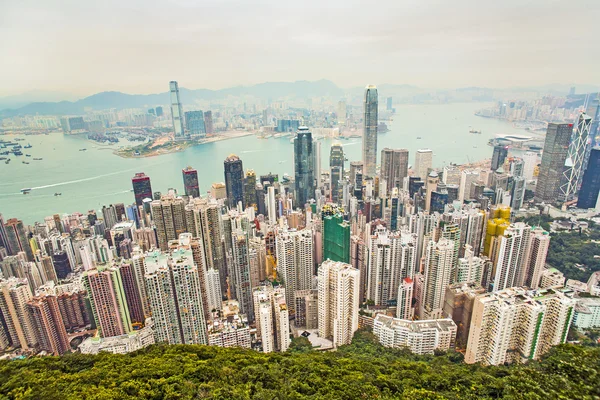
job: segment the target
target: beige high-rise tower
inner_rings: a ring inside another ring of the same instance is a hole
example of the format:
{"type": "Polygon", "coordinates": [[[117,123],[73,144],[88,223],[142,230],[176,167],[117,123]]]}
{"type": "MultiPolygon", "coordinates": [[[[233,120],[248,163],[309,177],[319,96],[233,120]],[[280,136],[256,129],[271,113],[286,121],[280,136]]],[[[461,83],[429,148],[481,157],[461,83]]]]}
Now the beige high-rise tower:
{"type": "Polygon", "coordinates": [[[360,275],[359,270],[354,268],[349,264],[327,260],[318,269],[318,325],[319,336],[332,339],[334,347],[350,343],[354,333],[358,328],[359,295],[360,275]]]}

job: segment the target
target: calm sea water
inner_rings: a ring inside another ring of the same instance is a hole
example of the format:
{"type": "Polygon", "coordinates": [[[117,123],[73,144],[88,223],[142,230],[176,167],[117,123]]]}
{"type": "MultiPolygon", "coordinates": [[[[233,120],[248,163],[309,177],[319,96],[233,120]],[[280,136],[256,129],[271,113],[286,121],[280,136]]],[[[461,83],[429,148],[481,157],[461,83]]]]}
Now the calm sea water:
{"type": "MultiPolygon", "coordinates": [[[[80,137],[67,136],[57,133],[45,136],[28,136],[22,144],[31,143],[33,148],[23,150],[32,157],[13,157],[9,165],[0,160],[0,212],[7,218],[17,217],[28,223],[42,220],[46,216],[56,213],[86,212],[91,209],[98,209],[105,205],[121,202],[129,204],[134,201],[131,185],[131,178],[135,172],[144,172],[151,177],[153,191],[165,191],[172,187],[183,193],[181,170],[188,165],[198,169],[201,190],[208,191],[212,182],[223,181],[223,160],[233,152],[242,158],[245,169],[252,168],[258,175],[270,172],[293,175],[293,145],[288,138],[262,140],[252,136],[195,146],[183,152],[142,159],[124,159],[112,154],[111,150],[80,137]],[[33,188],[27,196],[20,193],[21,188],[33,188]],[[33,161],[34,157],[42,157],[43,161],[33,161]],[[87,147],[87,152],[78,150],[87,147]],[[58,191],[62,196],[53,196],[58,191]],[[27,166],[22,161],[31,162],[27,166]]],[[[414,162],[414,152],[420,148],[431,148],[434,152],[434,166],[441,167],[451,162],[460,163],[489,158],[492,152],[487,140],[498,133],[527,133],[501,121],[473,116],[474,111],[484,106],[481,102],[441,105],[411,105],[399,106],[392,122],[388,122],[389,132],[378,135],[378,163],[380,150],[385,147],[406,148],[410,151],[410,162],[414,162]],[[469,127],[483,131],[481,135],[469,134],[469,127]]],[[[361,138],[342,141],[348,160],[361,160],[361,138]]],[[[327,168],[331,140],[322,140],[322,168],[327,168]]]]}

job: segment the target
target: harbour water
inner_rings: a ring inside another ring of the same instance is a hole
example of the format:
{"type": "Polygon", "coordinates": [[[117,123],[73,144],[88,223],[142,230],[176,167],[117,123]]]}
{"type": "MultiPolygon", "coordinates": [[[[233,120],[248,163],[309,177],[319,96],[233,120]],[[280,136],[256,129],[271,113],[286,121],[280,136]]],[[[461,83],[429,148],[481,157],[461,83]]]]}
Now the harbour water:
{"type": "MultiPolygon", "coordinates": [[[[106,205],[122,202],[129,205],[134,199],[131,190],[131,178],[135,172],[145,172],[151,179],[153,191],[165,192],[171,187],[183,193],[181,170],[189,165],[197,169],[201,191],[208,191],[212,182],[223,182],[223,160],[231,153],[237,154],[243,161],[244,169],[254,169],[257,174],[276,173],[293,175],[293,147],[289,137],[262,139],[250,136],[194,146],[182,152],[147,158],[125,159],[112,154],[112,146],[101,146],[82,137],[55,133],[49,135],[27,136],[23,144],[30,143],[33,147],[24,151],[30,164],[23,164],[24,156],[9,156],[12,160],[10,164],[0,163],[0,212],[7,218],[16,217],[29,224],[56,213],[86,212],[106,205]],[[31,192],[25,196],[20,192],[22,188],[32,188],[31,192]],[[40,161],[32,161],[33,158],[44,158],[40,161]]],[[[525,131],[513,128],[508,122],[474,116],[474,111],[484,106],[480,103],[457,103],[436,105],[398,105],[393,120],[386,123],[391,131],[378,135],[378,163],[381,148],[407,148],[410,152],[410,163],[414,162],[414,152],[420,148],[431,148],[434,153],[434,167],[441,167],[450,163],[463,163],[491,157],[492,149],[486,143],[497,133],[529,134],[525,131]],[[469,133],[470,127],[483,132],[479,134],[469,133]]],[[[361,160],[361,138],[341,140],[348,160],[361,160]]],[[[333,141],[329,139],[321,139],[322,169],[328,168],[329,149],[333,141]]],[[[3,139],[11,140],[10,136],[3,139]]]]}

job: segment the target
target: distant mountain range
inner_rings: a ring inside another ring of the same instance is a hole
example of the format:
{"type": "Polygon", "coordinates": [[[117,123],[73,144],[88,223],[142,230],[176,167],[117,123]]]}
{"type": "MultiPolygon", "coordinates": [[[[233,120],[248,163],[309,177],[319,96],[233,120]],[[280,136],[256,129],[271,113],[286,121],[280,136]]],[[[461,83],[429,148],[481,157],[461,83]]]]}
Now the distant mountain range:
{"type": "MultiPolygon", "coordinates": [[[[183,105],[201,101],[216,101],[229,97],[250,96],[263,99],[296,98],[321,97],[344,97],[345,91],[337,86],[333,82],[325,80],[311,82],[307,81],[285,82],[270,82],[249,86],[240,86],[218,90],[180,88],[180,95],[183,105]]],[[[169,92],[145,95],[139,94],[135,95],[112,91],[98,93],[76,101],[61,101],[57,102],[39,101],[22,106],[0,111],[0,116],[6,117],[20,115],[44,114],[51,115],[83,114],[85,108],[90,108],[96,110],[115,108],[119,109],[128,108],[147,108],[169,104],[169,92]]]]}
{"type": "MultiPolygon", "coordinates": [[[[150,108],[160,105],[165,106],[169,104],[169,92],[154,94],[129,94],[113,91],[99,93],[77,100],[71,95],[53,92],[29,92],[22,95],[0,98],[0,118],[21,115],[74,115],[83,114],[85,109],[100,110],[114,108],[118,109],[133,108],[150,108]]],[[[248,86],[239,86],[217,90],[180,88],[181,101],[184,105],[193,104],[199,101],[217,101],[231,97],[249,96],[266,100],[289,99],[303,99],[314,97],[345,98],[361,98],[365,86],[345,89],[339,87],[328,79],[317,81],[269,82],[248,86]]],[[[393,96],[395,103],[402,99],[406,101],[428,101],[438,96],[445,96],[447,100],[460,93],[460,100],[485,101],[492,100],[492,92],[498,93],[538,92],[542,94],[565,95],[571,86],[555,84],[536,87],[497,89],[474,87],[461,88],[450,90],[441,90],[425,89],[409,85],[381,84],[377,86],[381,97],[393,96]]],[[[577,93],[600,91],[600,87],[589,85],[578,85],[577,93]]]]}

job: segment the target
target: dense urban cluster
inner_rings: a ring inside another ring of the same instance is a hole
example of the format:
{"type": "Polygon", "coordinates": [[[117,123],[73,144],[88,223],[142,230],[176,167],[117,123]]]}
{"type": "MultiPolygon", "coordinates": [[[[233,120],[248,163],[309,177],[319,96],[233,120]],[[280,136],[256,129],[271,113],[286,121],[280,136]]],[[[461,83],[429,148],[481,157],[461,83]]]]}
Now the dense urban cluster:
{"type": "MultiPolygon", "coordinates": [[[[387,348],[406,348],[419,355],[436,355],[439,351],[460,350],[466,362],[490,365],[537,360],[555,346],[566,342],[571,325],[586,329],[600,326],[600,275],[594,272],[587,283],[566,280],[562,273],[546,264],[551,238],[547,228],[515,219],[534,210],[534,215],[565,211],[576,206],[592,218],[600,208],[600,149],[596,145],[599,111],[597,98],[571,123],[549,123],[540,164],[535,150],[509,157],[506,145],[495,144],[490,164],[433,168],[433,151],[419,149],[410,168],[408,149],[377,149],[379,104],[376,86],[367,86],[364,94],[362,159],[348,162],[341,144],[331,145],[328,169],[321,165],[321,142],[314,140],[311,129],[298,121],[294,122],[294,177],[259,173],[244,167],[242,159],[233,153],[224,160],[224,181],[213,183],[207,196],[201,196],[197,170],[191,167],[181,170],[185,193],[153,191],[151,177],[141,172],[132,177],[133,204],[114,204],[84,213],[53,215],[28,227],[19,218],[0,219],[0,348],[8,359],[39,354],[61,355],[76,349],[83,353],[128,353],[156,343],[250,348],[267,353],[295,348],[293,340],[307,340],[311,349],[328,350],[350,344],[359,327],[371,328],[375,338],[387,348]],[[534,188],[533,199],[525,200],[526,188],[534,188]]],[[[208,131],[206,114],[183,115],[176,81],[171,83],[171,110],[175,141],[185,139],[193,129],[208,131]]]]}

